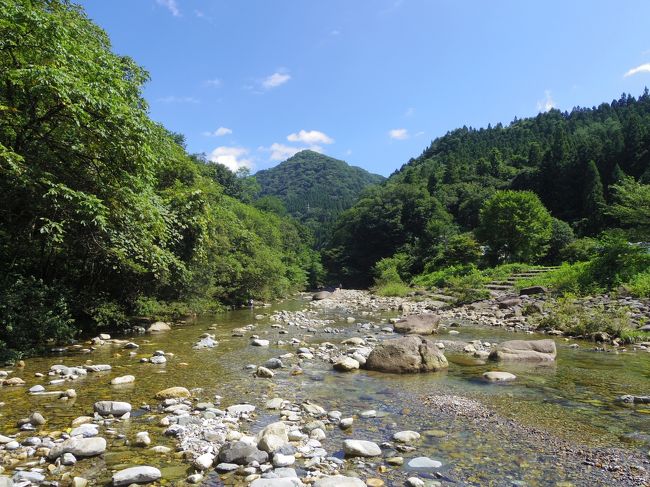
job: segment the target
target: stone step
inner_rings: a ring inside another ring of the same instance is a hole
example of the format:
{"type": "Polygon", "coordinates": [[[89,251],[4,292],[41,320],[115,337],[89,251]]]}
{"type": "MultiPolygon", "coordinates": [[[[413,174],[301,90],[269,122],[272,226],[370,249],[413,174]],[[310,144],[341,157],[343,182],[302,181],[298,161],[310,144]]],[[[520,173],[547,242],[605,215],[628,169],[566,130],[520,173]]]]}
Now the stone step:
{"type": "Polygon", "coordinates": [[[455,302],[457,298],[443,294],[434,293],[429,295],[430,298],[435,300],[444,302],[448,303],[455,302]]]}
{"type": "Polygon", "coordinates": [[[490,290],[511,290],[512,288],[512,286],[504,285],[492,284],[488,284],[487,286],[486,284],[486,288],[490,290]]]}

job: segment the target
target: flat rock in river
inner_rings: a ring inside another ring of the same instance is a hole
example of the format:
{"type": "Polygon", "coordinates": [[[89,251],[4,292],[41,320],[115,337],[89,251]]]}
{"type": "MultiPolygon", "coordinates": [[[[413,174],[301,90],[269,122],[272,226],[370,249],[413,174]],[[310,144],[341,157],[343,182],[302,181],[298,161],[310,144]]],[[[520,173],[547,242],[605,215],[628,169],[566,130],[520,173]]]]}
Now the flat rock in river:
{"type": "Polygon", "coordinates": [[[144,484],[154,482],[158,480],[162,477],[160,470],[154,467],[148,466],[138,466],[129,468],[116,472],[112,478],[114,487],[127,486],[133,484],[144,484]]]}
{"type": "Polygon", "coordinates": [[[550,339],[542,340],[517,340],[507,341],[500,344],[497,349],[492,351],[489,357],[491,360],[513,362],[553,362],[556,357],[556,346],[554,341],[550,339]]]}
{"type": "Polygon", "coordinates": [[[422,314],[420,315],[410,315],[394,324],[394,331],[405,334],[430,335],[436,333],[439,325],[440,319],[439,315],[429,314],[422,314]]]}

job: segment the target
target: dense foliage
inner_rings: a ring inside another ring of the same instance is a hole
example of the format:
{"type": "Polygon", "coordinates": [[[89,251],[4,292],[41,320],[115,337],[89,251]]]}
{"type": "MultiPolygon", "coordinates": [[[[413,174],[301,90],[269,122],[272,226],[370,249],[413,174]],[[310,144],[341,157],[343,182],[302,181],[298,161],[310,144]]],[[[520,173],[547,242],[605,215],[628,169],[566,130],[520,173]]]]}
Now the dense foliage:
{"type": "Polygon", "coordinates": [[[241,303],[251,298],[266,299],[297,289],[319,274],[317,255],[305,246],[306,234],[290,220],[259,210],[224,192],[222,171],[187,155],[176,136],[150,120],[141,91],[148,75],[129,58],[112,53],[108,36],[88,19],[80,8],[64,0],[0,0],[0,283],[0,350],[28,350],[42,345],[46,340],[68,338],[81,326],[124,325],[132,313],[166,309],[164,303],[178,302],[174,308],[183,312],[214,306],[214,302],[241,303]]]}
{"type": "Polygon", "coordinates": [[[329,236],[333,223],[342,212],[352,206],[366,187],[382,182],[385,178],[376,174],[372,174],[359,167],[351,166],[344,162],[310,150],[303,150],[275,167],[257,172],[255,178],[261,188],[259,196],[266,199],[268,205],[268,197],[276,197],[283,203],[289,213],[314,232],[316,245],[319,249],[329,236]]]}
{"type": "MultiPolygon", "coordinates": [[[[647,239],[650,195],[650,95],[647,89],[638,99],[628,95],[593,108],[575,108],[571,112],[549,111],[532,118],[516,119],[509,125],[476,129],[464,127],[437,139],[417,158],[411,160],[379,187],[367,193],[338,220],[324,255],[327,266],[334,279],[353,285],[367,285],[374,265],[382,259],[402,252],[411,257],[406,273],[411,276],[445,267],[444,257],[453,241],[454,252],[461,251],[456,235],[470,233],[483,245],[484,261],[501,262],[516,259],[532,262],[560,262],[564,248],[576,237],[592,237],[609,228],[622,227],[629,232],[628,239],[647,239]],[[485,203],[496,197],[502,199],[513,191],[527,191],[535,194],[544,207],[536,206],[545,223],[539,228],[526,230],[544,238],[534,252],[503,252],[504,246],[513,245],[518,236],[502,234],[507,230],[505,214],[492,225],[486,225],[489,207],[485,203]],[[549,236],[546,209],[552,216],[549,236]]],[[[472,241],[466,240],[467,252],[471,255],[472,241]]]]}

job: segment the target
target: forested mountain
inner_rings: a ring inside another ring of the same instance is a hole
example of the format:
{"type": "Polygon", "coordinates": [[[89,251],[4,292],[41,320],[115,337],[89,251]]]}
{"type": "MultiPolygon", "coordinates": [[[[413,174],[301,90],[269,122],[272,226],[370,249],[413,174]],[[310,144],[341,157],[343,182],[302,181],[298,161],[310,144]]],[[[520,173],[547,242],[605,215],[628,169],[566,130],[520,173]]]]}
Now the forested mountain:
{"type": "Polygon", "coordinates": [[[463,127],[435,140],[419,157],[408,162],[381,186],[369,192],[339,219],[325,256],[335,278],[362,284],[368,284],[371,267],[379,260],[402,251],[411,259],[405,266],[412,273],[418,273],[437,256],[451,236],[478,229],[481,207],[498,189],[529,190],[537,194],[556,221],[555,226],[580,236],[595,235],[614,224],[607,210],[611,197],[611,186],[629,177],[646,184],[650,182],[650,96],[647,89],[638,99],[625,94],[618,99],[592,108],[576,108],[569,112],[552,110],[532,118],[514,120],[511,124],[477,129],[463,127]]]}
{"type": "Polygon", "coordinates": [[[0,211],[0,353],[37,348],[47,340],[73,337],[80,326],[125,326],[132,314],[185,313],[212,307],[221,303],[242,303],[251,298],[268,299],[303,287],[318,266],[318,258],[305,241],[305,232],[290,219],[263,212],[225,193],[218,170],[187,155],[179,138],[151,120],[141,90],[149,75],[130,58],[113,54],[108,36],[87,18],[81,8],[63,0],[0,1],[0,211]]]}
{"type": "Polygon", "coordinates": [[[282,201],[288,213],[314,231],[317,248],[320,247],[329,235],[332,224],[341,213],[352,206],[366,187],[382,182],[385,178],[368,172],[362,168],[351,166],[344,162],[310,150],[304,150],[273,168],[257,172],[255,176],[261,187],[260,197],[277,197],[282,201]]]}

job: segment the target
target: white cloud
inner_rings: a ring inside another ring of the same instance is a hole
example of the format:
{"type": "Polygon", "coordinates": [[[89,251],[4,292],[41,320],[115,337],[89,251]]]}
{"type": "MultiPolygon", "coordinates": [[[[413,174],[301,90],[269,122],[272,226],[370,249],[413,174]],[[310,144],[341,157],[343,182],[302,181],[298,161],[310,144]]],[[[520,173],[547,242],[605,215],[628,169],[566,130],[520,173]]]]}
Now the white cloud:
{"type": "Polygon", "coordinates": [[[176,0],[156,0],[156,3],[168,9],[172,14],[172,15],[177,17],[181,16],[181,14],[176,2],[176,0]]]}
{"type": "Polygon", "coordinates": [[[209,156],[209,160],[212,162],[221,164],[227,167],[234,172],[241,168],[245,168],[252,169],[253,165],[253,159],[249,157],[248,158],[249,150],[243,147],[225,146],[221,146],[214,149],[209,156]]]}
{"type": "Polygon", "coordinates": [[[232,129],[225,127],[219,127],[219,128],[212,132],[203,132],[204,137],[205,136],[212,137],[219,137],[231,134],[233,133],[232,129]]]}
{"type": "Polygon", "coordinates": [[[283,161],[304,150],[310,150],[321,153],[323,152],[323,148],[317,145],[312,145],[308,147],[300,147],[290,146],[280,143],[274,143],[269,147],[259,147],[258,150],[266,152],[270,152],[269,160],[276,161],[283,161]]]}
{"type": "Polygon", "coordinates": [[[261,83],[264,89],[269,90],[275,88],[284,84],[290,80],[291,76],[287,73],[279,72],[275,72],[264,79],[261,83]]]}
{"type": "Polygon", "coordinates": [[[544,99],[537,102],[537,109],[541,112],[547,112],[552,109],[556,107],[556,103],[552,98],[550,90],[545,90],[545,95],[544,99]]]}
{"type": "Polygon", "coordinates": [[[390,130],[388,134],[391,139],[400,140],[404,140],[408,138],[409,138],[408,130],[404,128],[397,128],[399,129],[394,129],[390,130]]]}
{"type": "Polygon", "coordinates": [[[205,85],[216,88],[221,86],[223,84],[222,83],[221,79],[217,78],[213,78],[215,79],[206,80],[204,83],[205,85]]]}
{"type": "Polygon", "coordinates": [[[170,96],[166,96],[168,97],[164,97],[156,99],[156,101],[164,103],[188,103],[195,104],[199,103],[199,100],[193,97],[184,97],[170,96]]]}
{"type": "Polygon", "coordinates": [[[308,144],[330,144],[334,142],[334,139],[333,139],[324,133],[316,130],[307,131],[305,130],[301,130],[297,133],[292,133],[287,136],[287,140],[291,142],[302,142],[308,144]]]}
{"type": "Polygon", "coordinates": [[[416,110],[412,107],[409,107],[405,112],[404,116],[406,117],[410,117],[414,115],[415,111],[416,110]]]}
{"type": "Polygon", "coordinates": [[[624,77],[627,77],[632,76],[636,74],[643,73],[650,73],[650,63],[645,63],[629,70],[624,74],[624,77]]]}

